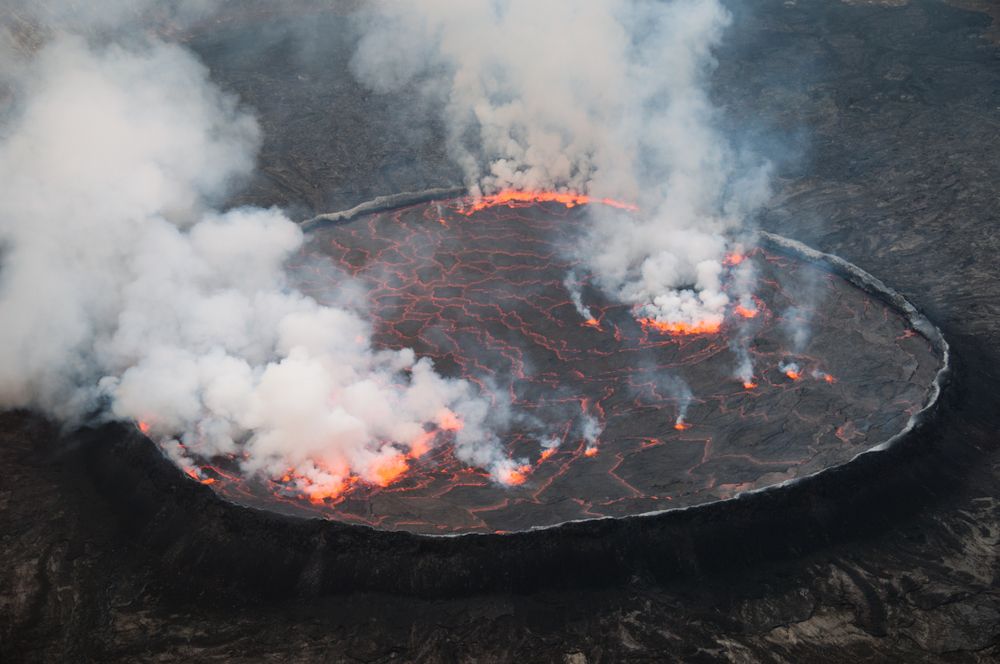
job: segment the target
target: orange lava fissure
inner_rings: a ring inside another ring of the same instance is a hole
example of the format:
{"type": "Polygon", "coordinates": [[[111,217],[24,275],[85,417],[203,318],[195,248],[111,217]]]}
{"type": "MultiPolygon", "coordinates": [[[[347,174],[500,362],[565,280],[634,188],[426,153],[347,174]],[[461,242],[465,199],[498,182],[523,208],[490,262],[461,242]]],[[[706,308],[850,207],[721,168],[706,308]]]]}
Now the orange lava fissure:
{"type": "Polygon", "coordinates": [[[570,192],[544,191],[505,190],[498,193],[469,200],[468,204],[463,210],[463,214],[470,215],[487,208],[502,206],[512,207],[549,202],[559,203],[568,208],[596,203],[619,209],[634,212],[639,210],[636,205],[609,198],[598,198],[587,195],[570,192]]]}
{"type": "Polygon", "coordinates": [[[660,321],[649,318],[643,318],[638,321],[644,328],[651,329],[664,334],[692,335],[701,334],[716,334],[721,328],[721,323],[717,321],[697,321],[693,323],[664,321],[660,321]]]}

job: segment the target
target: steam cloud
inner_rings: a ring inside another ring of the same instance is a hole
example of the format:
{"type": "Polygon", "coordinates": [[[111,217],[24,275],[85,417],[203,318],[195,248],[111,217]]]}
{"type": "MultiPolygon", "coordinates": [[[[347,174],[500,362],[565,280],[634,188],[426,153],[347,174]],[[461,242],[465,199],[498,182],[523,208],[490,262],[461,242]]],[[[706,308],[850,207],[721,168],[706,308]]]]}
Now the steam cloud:
{"type": "Polygon", "coordinates": [[[116,31],[122,28],[133,30],[139,21],[158,20],[177,25],[204,18],[212,14],[220,4],[222,0],[102,0],[98,2],[76,2],[72,0],[5,0],[5,9],[22,21],[32,23],[36,28],[72,31],[79,33],[92,33],[96,31],[116,31]]]}
{"type": "Polygon", "coordinates": [[[603,431],[603,425],[597,417],[589,413],[582,413],[580,421],[581,435],[588,451],[595,449],[603,431]]]}
{"type": "Polygon", "coordinates": [[[599,2],[508,0],[501,1],[396,0],[378,3],[362,23],[363,35],[351,66],[356,75],[376,91],[387,92],[416,84],[441,105],[447,121],[449,151],[464,173],[467,186],[474,196],[505,190],[566,190],[638,202],[642,212],[634,216],[603,208],[591,209],[592,223],[588,237],[577,250],[581,260],[603,290],[634,307],[637,316],[670,325],[716,326],[722,322],[729,297],[723,290],[723,259],[731,236],[767,197],[769,166],[735,149],[715,130],[716,112],[707,95],[707,77],[714,64],[712,52],[730,18],[717,0],[611,0],[599,2]]]}
{"type": "Polygon", "coordinates": [[[756,276],[754,265],[748,261],[742,261],[734,268],[732,276],[732,291],[737,300],[735,323],[729,344],[737,360],[735,375],[747,389],[754,387],[754,365],[750,350],[750,344],[755,331],[754,320],[759,314],[757,304],[752,295],[756,276]]]}
{"type": "MultiPolygon", "coordinates": [[[[70,423],[105,416],[142,421],[182,467],[219,454],[235,455],[245,471],[288,480],[315,498],[337,494],[352,473],[372,483],[386,483],[436,439],[454,439],[458,459],[488,469],[498,480],[515,475],[520,463],[505,457],[492,430],[491,406],[465,381],[444,378],[410,351],[376,351],[363,313],[352,305],[324,306],[295,290],[283,266],[302,243],[301,231],[277,209],[219,209],[227,194],[252,171],[260,129],[233,99],[216,90],[195,58],[177,46],[129,35],[128,46],[93,47],[66,29],[126,34],[124,21],[151,11],[178,22],[207,15],[216,4],[210,0],[116,2],[94,7],[72,2],[15,3],[14,8],[47,28],[47,44],[29,58],[0,42],[2,84],[14,94],[0,133],[0,178],[7,186],[0,213],[0,405],[39,408],[70,423]]],[[[571,2],[403,0],[377,4],[360,22],[363,34],[351,66],[358,77],[383,93],[416,83],[444,106],[449,148],[474,195],[514,188],[568,190],[638,202],[640,215],[593,207],[589,232],[577,252],[596,285],[633,306],[638,316],[669,323],[721,322],[730,297],[723,289],[725,254],[735,232],[767,194],[768,166],[742,154],[719,135],[706,89],[714,48],[730,18],[716,0],[571,2]]],[[[599,420],[583,418],[584,438],[592,445],[601,433],[599,420]]],[[[566,286],[580,294],[575,277],[566,286]]]]}
{"type": "Polygon", "coordinates": [[[6,186],[0,205],[0,404],[6,407],[35,407],[74,424],[96,416],[138,420],[183,467],[221,453],[239,458],[244,472],[282,478],[314,498],[336,495],[352,473],[378,485],[390,481],[437,439],[454,439],[457,457],[503,478],[516,466],[501,453],[489,421],[490,406],[467,382],[440,377],[428,359],[417,359],[411,350],[381,351],[371,348],[369,323],[353,308],[321,305],[292,288],[283,263],[302,243],[302,232],[277,209],[242,208],[222,212],[214,208],[253,168],[259,133],[256,121],[210,83],[206,69],[184,49],[152,40],[129,46],[90,47],[84,39],[57,32],[8,82],[17,97],[0,139],[0,179],[6,186]]]}
{"type": "Polygon", "coordinates": [[[577,276],[574,272],[570,272],[564,279],[564,286],[569,294],[572,303],[577,312],[583,320],[589,322],[595,320],[590,308],[584,304],[581,289],[581,283],[578,281],[577,276]]]}

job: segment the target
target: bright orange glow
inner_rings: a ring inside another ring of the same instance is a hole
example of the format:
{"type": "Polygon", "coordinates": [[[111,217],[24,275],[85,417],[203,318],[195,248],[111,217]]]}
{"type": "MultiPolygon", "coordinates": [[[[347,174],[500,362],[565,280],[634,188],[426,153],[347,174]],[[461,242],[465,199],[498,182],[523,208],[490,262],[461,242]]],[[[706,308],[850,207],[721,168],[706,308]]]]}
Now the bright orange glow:
{"type": "Polygon", "coordinates": [[[748,319],[753,318],[758,315],[758,310],[756,308],[752,309],[746,308],[741,304],[737,304],[734,310],[736,314],[742,317],[748,319]]]}
{"type": "Polygon", "coordinates": [[[679,431],[683,431],[691,428],[691,425],[679,419],[674,425],[674,429],[679,431]]]}
{"type": "Polygon", "coordinates": [[[723,260],[723,264],[730,267],[737,266],[745,260],[745,255],[738,252],[733,252],[726,255],[723,260]]]}
{"type": "Polygon", "coordinates": [[[823,380],[829,384],[833,384],[836,383],[836,378],[829,374],[824,374],[823,376],[823,380]]]}
{"type": "Polygon", "coordinates": [[[139,429],[144,435],[148,435],[150,431],[151,427],[149,423],[144,421],[137,421],[137,425],[139,429]]]}
{"type": "Polygon", "coordinates": [[[530,471],[531,467],[527,465],[523,465],[515,469],[505,470],[500,472],[499,479],[501,483],[514,486],[523,484],[527,480],[527,475],[530,471]]]}
{"type": "Polygon", "coordinates": [[[512,471],[507,475],[506,483],[510,485],[520,485],[524,483],[526,479],[526,475],[520,471],[512,471]]]}
{"type": "Polygon", "coordinates": [[[751,380],[752,381],[745,381],[742,386],[746,389],[753,389],[759,386],[758,385],[757,383],[751,380]]]}
{"type": "Polygon", "coordinates": [[[598,447],[587,447],[584,451],[584,456],[589,457],[595,457],[598,453],[598,447]]]}
{"type": "Polygon", "coordinates": [[[592,318],[585,320],[584,325],[589,326],[595,328],[600,328],[599,320],[592,318]]]}
{"type": "Polygon", "coordinates": [[[200,482],[205,485],[210,485],[215,483],[217,479],[211,478],[204,478],[206,479],[201,479],[200,482]]]}
{"type": "Polygon", "coordinates": [[[460,418],[455,413],[448,409],[443,409],[438,415],[438,427],[444,431],[458,431],[462,429],[464,424],[460,418]]]}
{"type": "Polygon", "coordinates": [[[311,484],[305,486],[302,490],[310,502],[317,505],[322,504],[326,499],[335,500],[343,494],[347,487],[347,483],[343,481],[333,486],[327,487],[322,487],[311,484]]]}
{"type": "Polygon", "coordinates": [[[801,378],[801,373],[792,369],[786,369],[785,374],[790,380],[796,381],[801,378]]]}
{"type": "Polygon", "coordinates": [[[539,463],[543,462],[555,454],[557,448],[553,447],[551,448],[547,448],[542,451],[539,459],[539,463]]]}
{"type": "Polygon", "coordinates": [[[721,323],[717,321],[698,321],[694,323],[674,322],[666,322],[648,318],[643,318],[638,321],[644,328],[653,329],[661,333],[682,335],[711,334],[717,333],[720,329],[721,323]]]}
{"type": "Polygon", "coordinates": [[[395,481],[409,469],[409,466],[405,456],[399,453],[380,459],[375,464],[372,473],[375,478],[374,483],[383,487],[387,486],[395,481]]]}
{"type": "Polygon", "coordinates": [[[593,198],[589,196],[570,192],[505,190],[499,193],[470,201],[469,205],[463,210],[464,214],[469,215],[487,208],[501,206],[515,207],[521,205],[548,202],[560,203],[568,208],[586,204],[597,203],[620,209],[636,212],[639,208],[635,205],[608,198],[593,198]]]}
{"type": "Polygon", "coordinates": [[[410,443],[410,449],[408,455],[411,458],[418,458],[429,452],[432,446],[431,443],[437,435],[437,431],[429,431],[422,434],[410,443]]]}

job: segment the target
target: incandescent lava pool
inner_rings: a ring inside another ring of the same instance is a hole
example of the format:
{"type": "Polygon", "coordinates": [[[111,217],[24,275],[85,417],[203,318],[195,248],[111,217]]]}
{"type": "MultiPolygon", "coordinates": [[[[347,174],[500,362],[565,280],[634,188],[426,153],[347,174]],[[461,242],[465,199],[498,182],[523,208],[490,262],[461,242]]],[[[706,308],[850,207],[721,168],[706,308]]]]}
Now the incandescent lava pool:
{"type": "Polygon", "coordinates": [[[757,248],[744,258],[756,267],[755,313],[732,309],[717,333],[677,335],[640,324],[628,306],[610,301],[582,275],[580,293],[594,319],[582,318],[563,282],[573,269],[572,248],[586,224],[587,207],[548,202],[494,206],[472,212],[460,201],[421,203],[314,230],[299,265],[305,290],[322,302],[331,285],[321,265],[331,263],[371,287],[368,297],[377,346],[414,349],[420,356],[431,356],[442,374],[470,379],[510,404],[510,424],[500,434],[509,456],[524,463],[514,486],[498,485],[485,471],[460,464],[445,441],[414,460],[396,481],[383,488],[356,483],[336,499],[313,503],[268,480],[242,480],[214,465],[201,470],[220,494],[234,502],[280,512],[427,534],[520,531],[578,520],[635,515],[709,503],[812,474],[847,461],[893,436],[926,404],[941,358],[900,312],[823,267],[790,255],[757,248]],[[752,384],[737,378],[733,342],[743,335],[755,368],[752,384]],[[603,427],[595,442],[586,440],[587,422],[603,427]]]}

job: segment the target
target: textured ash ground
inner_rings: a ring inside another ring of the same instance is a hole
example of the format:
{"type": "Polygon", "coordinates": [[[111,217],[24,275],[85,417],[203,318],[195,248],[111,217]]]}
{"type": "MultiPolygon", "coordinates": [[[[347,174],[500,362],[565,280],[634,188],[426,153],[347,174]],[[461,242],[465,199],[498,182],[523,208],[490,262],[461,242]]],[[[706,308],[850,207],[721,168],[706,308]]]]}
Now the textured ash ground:
{"type": "MultiPolygon", "coordinates": [[[[895,474],[915,476],[905,508],[872,505],[854,518],[850,532],[800,555],[657,587],[638,577],[626,587],[429,601],[373,595],[276,604],[257,602],[184,577],[126,537],[84,473],[61,451],[50,426],[22,413],[1,416],[0,467],[0,656],[6,661],[242,660],[247,661],[769,661],[994,661],[999,656],[1000,598],[997,587],[1000,534],[1000,454],[997,449],[1000,322],[997,214],[1000,171],[1000,58],[989,4],[982,2],[760,2],[741,15],[722,57],[715,83],[734,117],[758,123],[761,141],[776,133],[795,132],[803,143],[780,168],[779,191],[760,225],[849,259],[895,286],[939,323],[953,344],[962,377],[948,430],[925,451],[936,472],[929,478],[903,463],[895,474]]],[[[454,181],[433,131],[399,136],[384,100],[367,94],[334,70],[290,74],[280,65],[287,52],[280,43],[249,39],[241,55],[223,59],[211,41],[195,43],[220,78],[262,113],[268,142],[263,153],[264,176],[245,200],[296,205],[302,214],[346,207],[375,195],[454,181]]],[[[349,48],[332,40],[324,47],[343,57],[349,48]]]]}

